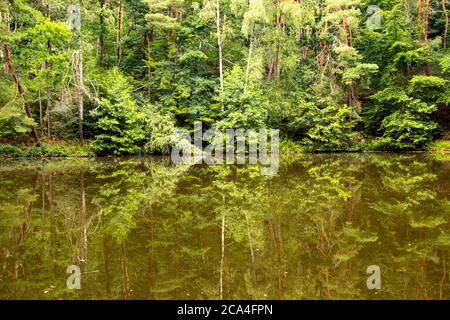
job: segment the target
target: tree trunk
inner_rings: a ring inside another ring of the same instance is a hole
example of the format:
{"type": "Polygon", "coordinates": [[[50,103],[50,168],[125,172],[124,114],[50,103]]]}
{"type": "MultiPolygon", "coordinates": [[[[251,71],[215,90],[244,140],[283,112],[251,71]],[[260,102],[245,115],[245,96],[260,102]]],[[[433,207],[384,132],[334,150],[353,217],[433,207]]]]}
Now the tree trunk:
{"type": "Polygon", "coordinates": [[[117,46],[116,57],[116,65],[119,66],[121,61],[122,54],[121,39],[122,28],[123,12],[123,5],[122,1],[119,1],[117,9],[117,25],[116,42],[117,46]]]}
{"type": "Polygon", "coordinates": [[[443,290],[445,281],[447,277],[446,263],[446,259],[444,253],[442,255],[442,259],[443,271],[442,276],[439,287],[439,300],[443,300],[443,290]]]}
{"type": "MultiPolygon", "coordinates": [[[[49,139],[51,139],[52,131],[51,113],[52,105],[52,81],[51,76],[49,73],[47,76],[47,87],[46,91],[47,99],[47,108],[46,112],[47,116],[47,135],[49,139]]],[[[49,39],[47,42],[47,47],[49,55],[51,54],[51,43],[49,39]]],[[[51,68],[51,64],[47,61],[45,63],[45,68],[47,72],[51,68]]]]}
{"type": "Polygon", "coordinates": [[[429,25],[429,21],[430,11],[431,0],[427,0],[426,5],[426,11],[425,22],[424,39],[425,42],[428,42],[429,25]]]}
{"type": "MultiPolygon", "coordinates": [[[[220,86],[222,93],[224,90],[223,71],[223,67],[222,46],[221,40],[220,19],[220,0],[217,0],[216,7],[216,21],[217,35],[217,39],[219,54],[219,70],[220,82],[220,86]]],[[[222,111],[224,110],[224,106],[222,106],[222,111]]]]}
{"type": "Polygon", "coordinates": [[[349,46],[348,38],[347,29],[347,25],[345,20],[345,18],[342,22],[344,34],[344,39],[346,47],[347,46],[349,46]]]}
{"type": "Polygon", "coordinates": [[[244,90],[244,94],[247,90],[247,88],[249,75],[251,63],[252,54],[253,46],[253,39],[251,36],[250,41],[249,50],[248,54],[248,58],[246,72],[245,83],[244,90]]]}
{"type": "MultiPolygon", "coordinates": [[[[24,88],[19,77],[16,72],[11,60],[11,56],[9,46],[6,42],[3,45],[7,66],[8,70],[9,70],[13,77],[16,85],[16,87],[19,93],[22,97],[24,102],[24,108],[25,114],[28,118],[32,119],[33,117],[29,107],[25,89],[24,88]]],[[[40,142],[38,137],[37,132],[34,126],[31,127],[32,135],[34,140],[37,144],[40,142]]]]}
{"type": "Polygon", "coordinates": [[[447,48],[448,35],[449,23],[449,15],[446,6],[446,0],[442,0],[442,4],[445,17],[446,21],[444,37],[444,48],[447,48]]]}
{"type": "Polygon", "coordinates": [[[86,211],[85,188],[85,174],[82,168],[81,170],[80,175],[80,229],[79,252],[79,259],[83,264],[87,264],[87,234],[86,211]]]}
{"type": "Polygon", "coordinates": [[[421,40],[421,27],[423,12],[423,5],[422,0],[418,0],[418,35],[419,43],[421,40]]]}
{"type": "MultiPolygon", "coordinates": [[[[273,59],[273,64],[272,69],[273,73],[269,73],[269,80],[272,80],[272,74],[274,79],[279,80],[281,76],[281,63],[280,54],[281,46],[280,41],[278,38],[276,41],[275,49],[275,53],[273,59]]],[[[283,31],[283,15],[280,8],[280,1],[278,1],[277,5],[276,26],[277,31],[280,33],[283,31]]]]}
{"type": "MultiPolygon", "coordinates": [[[[328,55],[328,42],[325,40],[323,40],[323,54],[321,55],[320,64],[320,72],[321,74],[323,70],[325,65],[325,61],[328,55]]],[[[328,31],[328,23],[329,25],[328,19],[325,19],[325,25],[324,30],[326,34],[328,31]]],[[[325,13],[328,14],[328,13],[329,12],[325,13]]]]}
{"type": "Polygon", "coordinates": [[[109,295],[111,291],[110,286],[110,281],[109,262],[109,256],[107,242],[106,237],[103,241],[102,250],[102,256],[104,264],[104,268],[106,285],[106,291],[108,295],[109,295]]]}
{"type": "Polygon", "coordinates": [[[100,14],[99,16],[100,28],[99,43],[100,47],[99,62],[99,66],[104,67],[105,44],[105,33],[104,14],[105,0],[100,0],[100,14]]]}
{"type": "Polygon", "coordinates": [[[351,28],[350,25],[347,24],[349,33],[350,45],[350,47],[353,47],[353,33],[351,28]]]}
{"type": "MultiPolygon", "coordinates": [[[[424,30],[424,42],[426,43],[428,42],[429,24],[430,8],[431,0],[426,0],[426,9],[425,13],[424,30]]],[[[427,62],[425,66],[425,73],[428,77],[431,73],[431,66],[429,62],[427,62]]]]}
{"type": "Polygon", "coordinates": [[[221,252],[220,271],[220,280],[219,284],[220,296],[221,301],[223,298],[223,278],[224,268],[225,248],[225,217],[223,214],[222,218],[221,235],[221,252]]]}
{"type": "Polygon", "coordinates": [[[273,56],[271,59],[271,61],[269,65],[268,76],[268,77],[269,82],[272,78],[273,72],[274,72],[275,60],[273,56]]]}
{"type": "Polygon", "coordinates": [[[78,121],[79,137],[81,145],[84,143],[83,124],[84,111],[83,98],[83,75],[82,52],[81,47],[74,55],[75,59],[75,74],[76,94],[78,121]]]}
{"type": "MultiPolygon", "coordinates": [[[[53,174],[54,173],[50,172],[48,178],[48,186],[49,184],[47,196],[49,205],[50,217],[50,256],[52,259],[54,261],[55,253],[57,245],[57,225],[55,219],[55,213],[53,203],[53,174]]],[[[55,261],[53,265],[53,267],[56,275],[56,266],[55,261]]]]}
{"type": "MultiPolygon", "coordinates": [[[[40,125],[41,135],[42,137],[44,135],[44,131],[43,114],[43,109],[41,93],[41,83],[39,79],[38,86],[38,95],[39,113],[39,121],[40,125]]],[[[41,71],[43,68],[42,66],[41,71]]]]}
{"type": "Polygon", "coordinates": [[[147,52],[148,70],[148,97],[150,100],[151,96],[151,79],[152,75],[151,64],[151,41],[152,35],[150,30],[147,34],[147,52]]]}
{"type": "Polygon", "coordinates": [[[122,244],[121,245],[122,248],[121,253],[121,264],[122,278],[122,282],[123,296],[124,300],[128,300],[130,291],[129,288],[129,278],[127,264],[127,249],[126,240],[123,240],[122,244]]]}

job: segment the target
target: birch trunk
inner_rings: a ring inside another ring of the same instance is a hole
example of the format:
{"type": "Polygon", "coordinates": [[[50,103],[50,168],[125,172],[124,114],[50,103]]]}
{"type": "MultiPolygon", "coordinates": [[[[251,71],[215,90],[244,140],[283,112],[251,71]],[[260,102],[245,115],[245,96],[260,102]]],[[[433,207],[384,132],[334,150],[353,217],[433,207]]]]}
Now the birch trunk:
{"type": "Polygon", "coordinates": [[[78,121],[79,135],[80,143],[82,144],[84,143],[83,124],[84,113],[83,96],[83,74],[82,49],[80,48],[75,54],[75,72],[76,94],[77,105],[78,117],[78,121]]]}

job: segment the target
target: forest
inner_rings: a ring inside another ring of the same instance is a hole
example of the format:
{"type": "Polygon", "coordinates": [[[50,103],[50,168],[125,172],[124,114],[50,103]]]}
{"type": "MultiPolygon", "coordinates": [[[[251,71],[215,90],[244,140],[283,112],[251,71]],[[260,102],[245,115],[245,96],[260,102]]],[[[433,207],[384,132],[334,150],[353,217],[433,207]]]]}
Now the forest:
{"type": "Polygon", "coordinates": [[[168,154],[174,145],[173,132],[177,127],[192,131],[196,121],[202,121],[204,129],[249,128],[279,128],[283,148],[319,152],[348,151],[401,151],[426,150],[433,143],[449,148],[450,98],[449,0],[120,0],[0,0],[0,156],[74,156],[168,154]]]}

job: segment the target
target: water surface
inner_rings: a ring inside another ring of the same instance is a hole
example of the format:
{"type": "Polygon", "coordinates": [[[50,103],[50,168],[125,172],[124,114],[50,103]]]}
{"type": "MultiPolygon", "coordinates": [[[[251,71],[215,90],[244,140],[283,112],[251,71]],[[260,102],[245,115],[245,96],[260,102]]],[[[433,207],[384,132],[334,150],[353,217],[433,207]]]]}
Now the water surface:
{"type": "Polygon", "coordinates": [[[386,154],[342,155],[307,155],[295,160],[284,159],[276,176],[262,176],[258,166],[173,166],[167,158],[137,158],[34,161],[4,161],[0,166],[0,299],[404,299],[450,299],[449,259],[450,243],[450,161],[436,161],[424,154],[386,154]],[[66,268],[72,264],[81,267],[81,290],[68,290],[66,268]],[[368,290],[366,268],[373,265],[380,266],[382,281],[381,290],[368,290]]]}

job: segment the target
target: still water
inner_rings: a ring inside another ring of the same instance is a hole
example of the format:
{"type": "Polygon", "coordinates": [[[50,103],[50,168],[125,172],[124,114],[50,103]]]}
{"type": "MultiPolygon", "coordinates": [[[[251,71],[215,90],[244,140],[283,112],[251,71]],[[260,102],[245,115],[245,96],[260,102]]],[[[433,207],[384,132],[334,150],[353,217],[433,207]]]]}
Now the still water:
{"type": "Polygon", "coordinates": [[[450,161],[438,161],[424,154],[385,154],[341,155],[306,155],[296,159],[284,159],[276,176],[262,176],[257,166],[174,166],[167,158],[135,158],[34,161],[3,161],[0,167],[0,299],[450,299],[450,161]],[[381,273],[381,290],[368,290],[368,266],[379,266],[381,273]],[[80,266],[80,289],[69,289],[67,267],[80,266]]]}

